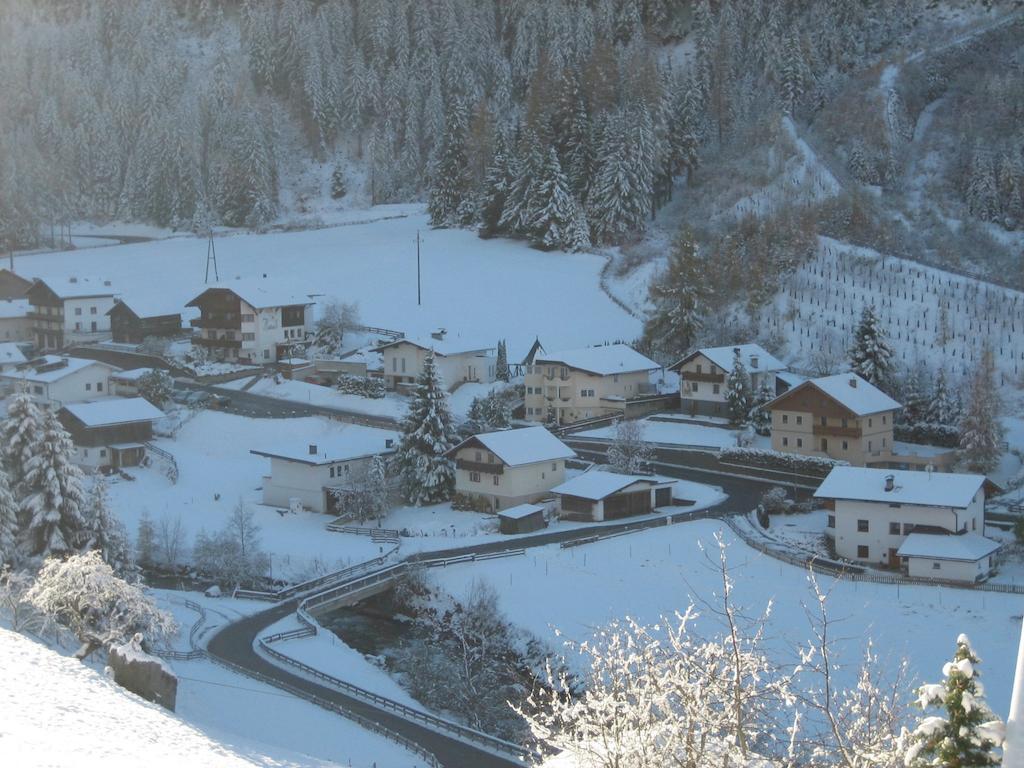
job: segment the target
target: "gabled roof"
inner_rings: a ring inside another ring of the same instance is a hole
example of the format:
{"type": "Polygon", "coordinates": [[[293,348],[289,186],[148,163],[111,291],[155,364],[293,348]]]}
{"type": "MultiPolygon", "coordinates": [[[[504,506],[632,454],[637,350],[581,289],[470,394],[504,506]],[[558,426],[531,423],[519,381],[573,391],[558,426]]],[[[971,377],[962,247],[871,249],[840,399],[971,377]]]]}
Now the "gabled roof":
{"type": "Polygon", "coordinates": [[[448,456],[453,457],[459,450],[477,445],[493,453],[506,465],[513,467],[541,462],[572,458],[576,456],[575,452],[542,426],[506,430],[480,434],[472,436],[463,441],[448,452],[448,456]]]}
{"type": "Polygon", "coordinates": [[[69,404],[64,406],[63,410],[69,413],[87,427],[111,426],[131,423],[153,421],[165,417],[163,412],[142,397],[133,398],[107,398],[100,400],[69,404]]]}
{"type": "Polygon", "coordinates": [[[841,466],[835,466],[814,494],[815,498],[825,498],[887,503],[895,503],[963,509],[969,506],[977,492],[987,481],[983,475],[841,466]],[[893,489],[886,492],[886,477],[893,477],[893,489]]]}
{"type": "Polygon", "coordinates": [[[778,408],[787,399],[809,387],[816,389],[857,416],[863,416],[902,408],[901,404],[855,373],[849,372],[804,381],[771,401],[766,407],[770,409],[778,408]]]}
{"type": "Polygon", "coordinates": [[[402,344],[408,344],[426,350],[433,350],[436,356],[441,357],[454,356],[462,354],[484,353],[493,350],[493,346],[482,345],[456,339],[412,338],[406,337],[379,345],[375,348],[379,351],[402,344]]]}
{"type": "Polygon", "coordinates": [[[180,303],[169,299],[165,295],[158,298],[145,298],[133,297],[129,299],[118,299],[112,308],[105,313],[109,315],[118,310],[126,310],[139,319],[170,316],[176,315],[180,317],[182,307],[180,303]]]}
{"type": "Polygon", "coordinates": [[[12,342],[0,343],[0,365],[16,365],[26,362],[26,358],[18,345],[12,342]]]}
{"type": "Polygon", "coordinates": [[[291,440],[276,446],[249,450],[251,454],[313,466],[372,457],[376,455],[389,455],[396,451],[398,443],[398,436],[396,432],[357,425],[346,425],[335,434],[312,437],[305,441],[291,440]],[[391,446],[386,445],[390,439],[391,446]]]}
{"type": "Polygon", "coordinates": [[[27,362],[22,369],[7,372],[1,375],[6,378],[39,383],[51,383],[62,379],[69,375],[94,365],[104,367],[112,371],[118,371],[117,367],[104,362],[88,359],[47,355],[27,362]]]}
{"type": "Polygon", "coordinates": [[[208,292],[214,290],[226,290],[232,292],[255,309],[262,309],[300,305],[308,306],[316,303],[306,294],[299,294],[279,285],[277,281],[269,278],[252,278],[226,281],[207,286],[203,291],[185,305],[191,307],[196,307],[200,305],[199,300],[208,292]]]}
{"type": "Polygon", "coordinates": [[[593,470],[577,476],[552,489],[552,493],[560,495],[570,495],[595,501],[603,499],[638,483],[642,483],[652,486],[668,486],[674,482],[648,476],[621,474],[610,472],[593,470]]]}
{"type": "Polygon", "coordinates": [[[976,533],[953,534],[945,535],[914,532],[908,535],[896,553],[903,557],[916,557],[969,562],[976,562],[1000,549],[1002,545],[976,533]]]}
{"type": "Polygon", "coordinates": [[[64,299],[96,297],[107,297],[117,295],[110,280],[93,277],[86,277],[68,276],[68,277],[44,280],[36,277],[30,292],[38,286],[44,287],[59,298],[64,299]]]}
{"type": "Polygon", "coordinates": [[[144,367],[119,371],[111,375],[111,379],[126,382],[132,382],[137,381],[143,377],[153,372],[154,368],[144,367]]]}
{"type": "Polygon", "coordinates": [[[599,375],[607,375],[654,370],[660,368],[659,364],[641,354],[626,344],[612,344],[550,353],[538,354],[534,364],[562,363],[571,368],[599,375]]]}
{"type": "Polygon", "coordinates": [[[538,513],[542,513],[546,509],[542,506],[533,504],[521,504],[497,512],[498,517],[503,517],[509,519],[522,519],[538,513]]]}
{"type": "Polygon", "coordinates": [[[786,365],[755,343],[697,349],[670,367],[670,370],[676,370],[697,356],[702,355],[724,371],[730,371],[734,363],[735,350],[739,350],[741,359],[748,372],[775,371],[782,371],[786,369],[786,365]],[[753,365],[755,358],[758,365],[753,365]]]}

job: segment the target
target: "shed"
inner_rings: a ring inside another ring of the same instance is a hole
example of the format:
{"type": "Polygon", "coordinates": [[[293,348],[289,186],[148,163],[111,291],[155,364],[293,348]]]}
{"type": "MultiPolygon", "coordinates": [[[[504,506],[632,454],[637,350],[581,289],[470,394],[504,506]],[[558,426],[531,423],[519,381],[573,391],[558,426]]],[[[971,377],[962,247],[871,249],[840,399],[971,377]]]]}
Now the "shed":
{"type": "Polygon", "coordinates": [[[910,576],[916,577],[973,582],[987,578],[995,564],[995,555],[1002,545],[979,534],[970,532],[957,534],[915,532],[908,535],[898,551],[910,576]]]}
{"type": "Polygon", "coordinates": [[[521,504],[499,512],[499,529],[501,534],[519,534],[532,532],[546,527],[546,522],[544,518],[544,506],[532,504],[521,504]]]}
{"type": "Polygon", "coordinates": [[[597,521],[609,520],[650,513],[659,507],[672,504],[672,491],[675,481],[651,476],[633,475],[599,471],[590,471],[571,479],[551,490],[558,497],[562,516],[574,519],[597,521]]]}

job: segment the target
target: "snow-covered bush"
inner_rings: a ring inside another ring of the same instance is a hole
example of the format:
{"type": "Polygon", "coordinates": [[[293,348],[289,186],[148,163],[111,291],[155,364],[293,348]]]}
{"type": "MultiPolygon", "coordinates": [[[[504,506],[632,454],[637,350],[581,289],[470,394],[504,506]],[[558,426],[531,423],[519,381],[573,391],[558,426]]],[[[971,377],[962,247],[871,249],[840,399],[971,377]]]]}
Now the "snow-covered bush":
{"type": "Polygon", "coordinates": [[[157,406],[161,406],[171,398],[173,389],[173,383],[170,376],[164,370],[154,370],[140,377],[137,383],[139,395],[157,406]]]}
{"type": "Polygon", "coordinates": [[[477,495],[472,495],[457,493],[452,498],[451,505],[454,510],[461,511],[470,511],[482,513],[489,513],[493,511],[490,501],[485,497],[477,495]]]}
{"type": "Polygon", "coordinates": [[[351,394],[373,399],[379,399],[384,398],[386,393],[383,379],[375,377],[350,375],[342,375],[338,377],[336,387],[342,394],[351,394]]]}
{"type": "Polygon", "coordinates": [[[140,632],[149,647],[164,644],[177,628],[171,615],[158,609],[142,589],[119,578],[102,559],[99,552],[94,551],[60,560],[53,558],[46,560],[35,582],[26,595],[26,600],[35,608],[71,630],[83,644],[77,655],[83,658],[99,648],[126,642],[140,632]]]}
{"type": "Polygon", "coordinates": [[[792,503],[787,497],[786,491],[782,488],[777,486],[771,488],[762,495],[760,501],[760,505],[768,515],[779,514],[785,514],[789,512],[792,503]]]}
{"type": "Polygon", "coordinates": [[[943,424],[923,422],[911,423],[894,425],[894,440],[919,444],[924,444],[950,448],[955,448],[959,446],[960,436],[959,430],[954,426],[943,424]]]}
{"type": "Polygon", "coordinates": [[[824,475],[834,467],[848,465],[847,461],[820,457],[778,452],[764,449],[742,448],[723,448],[718,453],[719,460],[728,463],[734,463],[800,473],[819,474],[824,475]]]}
{"type": "Polygon", "coordinates": [[[654,447],[644,440],[645,429],[642,422],[635,420],[623,420],[616,422],[612,443],[607,450],[607,460],[612,471],[624,474],[633,474],[649,472],[655,456],[654,447]]]}

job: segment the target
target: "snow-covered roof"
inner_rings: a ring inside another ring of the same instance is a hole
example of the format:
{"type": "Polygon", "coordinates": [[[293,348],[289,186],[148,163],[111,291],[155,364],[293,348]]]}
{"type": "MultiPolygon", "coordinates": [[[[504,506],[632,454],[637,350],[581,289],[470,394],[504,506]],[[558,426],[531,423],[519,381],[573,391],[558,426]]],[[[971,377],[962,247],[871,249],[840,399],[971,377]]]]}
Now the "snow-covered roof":
{"type": "Polygon", "coordinates": [[[111,370],[118,370],[117,368],[106,363],[94,360],[81,358],[47,355],[30,361],[30,366],[22,370],[9,371],[1,375],[6,378],[38,383],[51,383],[62,379],[71,374],[91,366],[101,366],[111,370]]]}
{"type": "Polygon", "coordinates": [[[298,305],[311,305],[315,303],[308,294],[296,293],[290,289],[282,286],[277,280],[270,278],[250,278],[244,279],[229,280],[207,286],[202,292],[189,302],[186,306],[198,306],[197,301],[207,290],[222,289],[230,290],[255,309],[262,309],[298,305]]]}
{"type": "Polygon", "coordinates": [[[397,432],[356,425],[347,425],[339,430],[337,434],[319,437],[305,441],[289,441],[273,447],[252,449],[250,453],[260,456],[279,459],[313,466],[395,453],[398,443],[398,436],[397,432]]]}
{"type": "Polygon", "coordinates": [[[733,366],[735,350],[739,349],[741,360],[749,372],[772,371],[785,371],[786,365],[765,350],[758,343],[723,346],[697,349],[670,367],[674,370],[700,354],[724,371],[730,371],[733,366]]]}
{"type": "Polygon", "coordinates": [[[522,504],[497,512],[498,516],[510,519],[522,519],[544,511],[544,507],[533,504],[522,504]]]}
{"type": "Polygon", "coordinates": [[[552,493],[563,495],[569,495],[596,501],[612,495],[636,483],[642,482],[651,485],[668,485],[672,482],[648,476],[621,474],[603,471],[589,471],[575,477],[552,489],[552,493]]]}
{"type": "Polygon", "coordinates": [[[536,355],[535,363],[539,365],[554,363],[562,363],[572,368],[600,375],[608,375],[658,369],[660,365],[625,344],[612,344],[536,355]]]}
{"type": "Polygon", "coordinates": [[[15,343],[9,342],[4,343],[0,343],[0,365],[5,365],[20,364],[26,362],[26,358],[20,348],[15,343]]]}
{"type": "Polygon", "coordinates": [[[777,377],[791,388],[792,388],[802,383],[807,380],[807,377],[791,371],[784,370],[777,372],[777,377]]]}
{"type": "MultiPolygon", "coordinates": [[[[183,308],[180,302],[168,298],[166,294],[161,293],[157,295],[139,296],[133,296],[129,298],[121,298],[114,305],[122,304],[139,318],[150,318],[174,315],[180,315],[183,308]]],[[[113,306],[106,314],[113,312],[113,306]]]]}
{"type": "Polygon", "coordinates": [[[65,405],[64,410],[71,414],[87,427],[99,427],[138,422],[153,421],[164,417],[164,412],[141,397],[133,398],[108,398],[65,405]]]}
{"type": "Polygon", "coordinates": [[[855,373],[849,372],[814,379],[810,379],[784,393],[769,404],[770,408],[804,387],[814,387],[846,408],[858,417],[902,408],[901,404],[855,373]]]}
{"type": "Polygon", "coordinates": [[[21,298],[17,299],[0,299],[0,318],[7,319],[25,317],[30,310],[30,301],[26,298],[21,298]]]}
{"type": "Polygon", "coordinates": [[[376,349],[381,350],[403,344],[409,344],[425,350],[433,350],[437,356],[445,357],[465,354],[484,353],[493,350],[494,346],[478,342],[465,341],[460,338],[448,339],[435,339],[429,336],[425,338],[405,338],[399,339],[379,345],[376,349]]]}
{"type": "Polygon", "coordinates": [[[507,466],[517,466],[547,461],[574,458],[576,453],[542,426],[537,426],[478,434],[466,439],[449,452],[451,456],[464,447],[477,443],[495,455],[507,466]]]}
{"type": "Polygon", "coordinates": [[[154,369],[146,367],[138,368],[120,371],[111,375],[111,378],[120,381],[137,381],[143,377],[153,372],[154,369]]]}
{"type": "Polygon", "coordinates": [[[898,550],[900,557],[917,557],[944,560],[975,562],[992,554],[1002,546],[998,543],[979,534],[969,533],[947,535],[924,533],[910,533],[898,550]]]}
{"type": "Polygon", "coordinates": [[[62,299],[108,296],[115,296],[116,292],[110,280],[94,277],[84,277],[68,276],[64,278],[37,280],[46,286],[57,296],[62,299]]]}
{"type": "Polygon", "coordinates": [[[814,494],[815,498],[829,498],[887,503],[897,503],[950,508],[967,508],[987,480],[983,475],[904,470],[879,469],[859,467],[838,466],[833,468],[814,494]],[[887,480],[890,475],[893,479],[892,491],[885,491],[887,480]]]}

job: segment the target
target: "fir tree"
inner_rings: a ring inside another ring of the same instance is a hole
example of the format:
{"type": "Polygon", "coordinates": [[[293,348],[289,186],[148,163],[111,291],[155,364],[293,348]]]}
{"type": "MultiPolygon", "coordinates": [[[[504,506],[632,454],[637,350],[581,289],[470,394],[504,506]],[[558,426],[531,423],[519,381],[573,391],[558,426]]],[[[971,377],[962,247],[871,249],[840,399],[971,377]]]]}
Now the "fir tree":
{"type": "Polygon", "coordinates": [[[156,531],[148,512],[144,510],[140,516],[135,543],[135,560],[141,568],[151,568],[155,562],[156,544],[156,531]]]}
{"type": "Polygon", "coordinates": [[[770,435],[771,427],[771,411],[766,407],[769,402],[774,399],[775,395],[768,383],[763,383],[757,392],[753,406],[750,411],[749,420],[757,434],[764,436],[770,435]]]}
{"type": "Polygon", "coordinates": [[[347,187],[345,179],[344,168],[343,163],[337,162],[332,172],[330,184],[330,194],[332,199],[337,200],[343,198],[347,193],[347,187]]]}
{"type": "Polygon", "coordinates": [[[16,494],[20,492],[20,487],[25,475],[26,467],[41,439],[42,425],[42,414],[27,392],[21,391],[13,395],[8,402],[7,413],[0,429],[3,441],[4,459],[10,487],[16,494]]]}
{"type": "Polygon", "coordinates": [[[750,411],[753,405],[753,394],[750,376],[742,360],[738,347],[734,352],[733,366],[726,380],[726,396],[731,422],[737,426],[742,426],[748,422],[750,411]]]}
{"type": "Polygon", "coordinates": [[[854,341],[849,353],[852,370],[873,385],[885,390],[891,385],[894,353],[885,336],[873,306],[867,304],[863,309],[859,323],[854,335],[854,341]]]}
{"type": "Polygon", "coordinates": [[[668,257],[668,267],[649,285],[649,297],[654,307],[645,324],[643,340],[645,346],[665,360],[679,358],[690,348],[702,326],[702,317],[708,292],[702,263],[698,256],[697,246],[690,231],[683,231],[677,238],[668,257]]]}
{"type": "Polygon", "coordinates": [[[513,178],[507,194],[499,225],[500,230],[506,233],[527,236],[531,234],[530,229],[537,207],[535,198],[537,183],[542,174],[544,163],[544,156],[537,134],[531,130],[524,130],[517,145],[516,157],[513,167],[513,178]]]}
{"type": "Polygon", "coordinates": [[[535,202],[537,209],[530,227],[535,245],[547,249],[569,249],[572,245],[572,227],[577,205],[571,194],[567,180],[562,171],[556,151],[550,148],[535,194],[535,202]]]}
{"type": "Polygon", "coordinates": [[[415,395],[402,426],[402,440],[395,459],[402,493],[407,502],[419,506],[443,502],[450,498],[454,489],[455,474],[453,462],[445,455],[453,446],[455,436],[452,419],[442,381],[432,351],[424,359],[423,370],[418,379],[415,395]]]}
{"type": "Polygon", "coordinates": [[[99,551],[102,558],[113,570],[115,574],[129,581],[137,580],[138,572],[131,549],[127,532],[122,522],[110,512],[106,482],[100,474],[95,478],[83,508],[84,532],[83,550],[93,549],[99,551]]]}
{"type": "Polygon", "coordinates": [[[499,340],[497,348],[496,369],[495,375],[497,380],[505,382],[509,381],[511,377],[508,362],[506,340],[499,340]]]}
{"type": "Polygon", "coordinates": [[[908,372],[903,385],[903,390],[901,399],[904,405],[901,416],[906,423],[911,424],[927,421],[928,410],[931,399],[927,380],[929,371],[924,363],[917,364],[908,372]]]}
{"type": "Polygon", "coordinates": [[[504,132],[499,132],[496,139],[494,151],[486,172],[480,206],[480,226],[477,232],[481,238],[489,238],[497,235],[503,231],[500,225],[504,211],[506,199],[514,182],[515,174],[504,132]]]}
{"type": "Polygon", "coordinates": [[[944,368],[940,367],[935,382],[934,387],[927,405],[925,422],[947,425],[958,425],[961,417],[959,405],[949,389],[944,368]]]}
{"type": "Polygon", "coordinates": [[[511,425],[512,411],[505,393],[501,391],[491,391],[487,396],[480,398],[474,398],[469,409],[463,431],[473,434],[488,432],[509,428],[511,425]]]}
{"type": "Polygon", "coordinates": [[[73,552],[82,546],[85,530],[82,510],[84,497],[81,485],[81,471],[73,462],[74,447],[70,437],[55,415],[48,411],[43,419],[39,444],[35,446],[31,457],[25,466],[23,485],[25,495],[21,502],[21,512],[27,522],[25,532],[28,539],[28,547],[30,555],[42,557],[73,552]]]}
{"type": "Polygon", "coordinates": [[[4,565],[13,566],[17,554],[18,520],[18,506],[9,486],[6,472],[0,469],[0,571],[4,565]]]}
{"type": "Polygon", "coordinates": [[[382,456],[376,454],[372,459],[367,472],[367,487],[369,498],[371,515],[373,519],[379,519],[385,516],[389,509],[389,493],[386,462],[382,456]]]}
{"type": "Polygon", "coordinates": [[[1001,401],[996,385],[992,349],[987,345],[983,349],[980,362],[970,388],[970,399],[960,425],[960,447],[967,466],[971,471],[987,473],[995,467],[1001,456],[1005,430],[1000,420],[1001,401]]]}
{"type": "Polygon", "coordinates": [[[454,105],[448,110],[441,154],[434,170],[428,204],[431,225],[437,227],[447,227],[462,224],[465,205],[470,196],[470,183],[466,150],[466,121],[464,113],[458,105],[454,105]]]}
{"type": "Polygon", "coordinates": [[[906,754],[904,764],[910,768],[926,768],[932,766],[955,768],[969,768],[1001,765],[999,752],[1005,737],[1005,726],[986,704],[982,687],[978,680],[980,661],[974,652],[966,635],[961,634],[957,640],[957,649],[952,660],[943,666],[944,682],[936,684],[926,684],[919,689],[918,705],[922,708],[938,707],[944,710],[944,715],[925,716],[911,735],[911,745],[906,754]]]}

